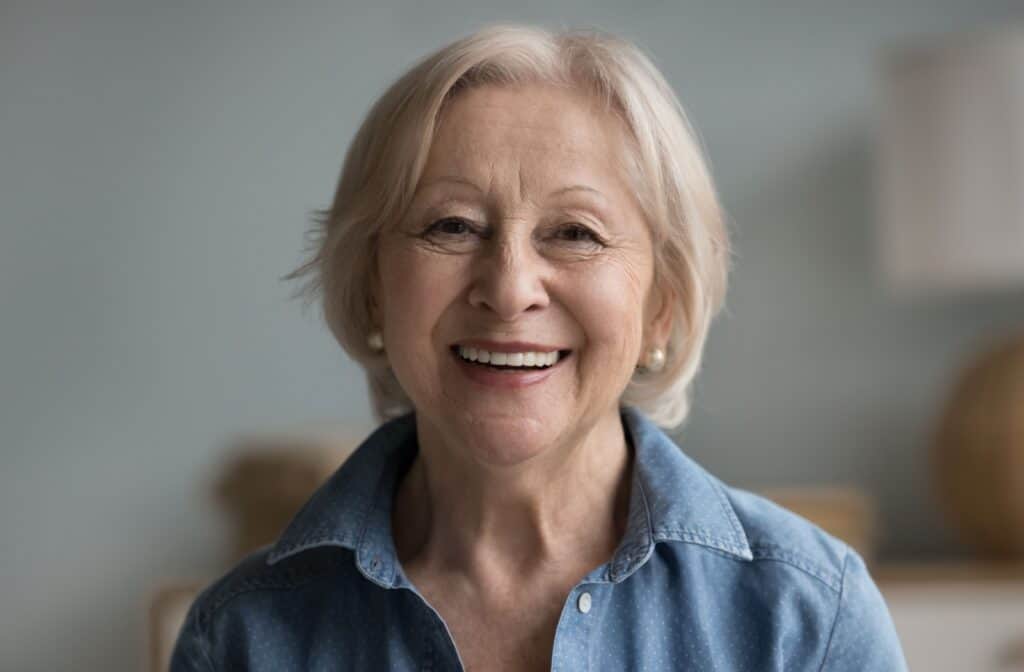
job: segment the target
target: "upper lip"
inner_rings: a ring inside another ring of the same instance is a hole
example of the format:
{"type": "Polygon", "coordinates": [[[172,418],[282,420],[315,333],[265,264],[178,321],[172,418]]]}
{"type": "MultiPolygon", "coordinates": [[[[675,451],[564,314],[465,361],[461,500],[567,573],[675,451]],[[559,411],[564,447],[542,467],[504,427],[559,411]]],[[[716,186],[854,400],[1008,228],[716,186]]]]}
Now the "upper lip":
{"type": "Polygon", "coordinates": [[[567,350],[567,348],[530,342],[519,341],[501,342],[477,339],[472,339],[457,342],[454,346],[471,347],[485,350],[491,352],[502,352],[506,353],[525,352],[550,352],[558,350],[567,350]]]}

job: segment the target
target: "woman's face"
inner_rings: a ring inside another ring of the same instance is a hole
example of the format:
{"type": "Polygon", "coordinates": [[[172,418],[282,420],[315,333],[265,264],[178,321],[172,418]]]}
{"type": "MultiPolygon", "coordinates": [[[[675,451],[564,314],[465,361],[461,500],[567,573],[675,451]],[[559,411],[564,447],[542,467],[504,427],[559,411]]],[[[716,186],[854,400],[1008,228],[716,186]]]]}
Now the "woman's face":
{"type": "Polygon", "coordinates": [[[421,425],[446,444],[462,446],[478,464],[507,465],[522,462],[552,446],[581,441],[600,420],[618,422],[618,402],[646,343],[664,345],[671,311],[652,288],[654,269],[651,237],[619,164],[624,150],[624,126],[580,94],[536,85],[516,88],[485,86],[459,94],[444,112],[425,169],[407,216],[382,237],[378,260],[377,320],[382,330],[389,364],[415,407],[421,425]],[[494,360],[512,364],[529,363],[532,356],[513,353],[560,351],[553,367],[495,368],[494,360]],[[460,346],[487,352],[488,364],[468,362],[460,354],[460,346]]]}

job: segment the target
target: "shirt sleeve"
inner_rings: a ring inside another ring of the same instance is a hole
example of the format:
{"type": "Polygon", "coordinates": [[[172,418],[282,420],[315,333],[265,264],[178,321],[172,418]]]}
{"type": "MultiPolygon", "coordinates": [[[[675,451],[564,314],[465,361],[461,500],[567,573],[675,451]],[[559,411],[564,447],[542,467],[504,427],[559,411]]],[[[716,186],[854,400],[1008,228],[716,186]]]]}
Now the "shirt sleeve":
{"type": "Polygon", "coordinates": [[[170,672],[214,672],[215,669],[210,659],[205,638],[199,626],[198,617],[198,598],[190,608],[177,639],[173,650],[169,667],[170,672]]]}
{"type": "Polygon", "coordinates": [[[844,564],[840,597],[831,635],[820,670],[824,672],[848,672],[870,670],[874,672],[906,672],[907,664],[890,614],[882,596],[870,575],[861,556],[854,549],[849,549],[844,564]]]}

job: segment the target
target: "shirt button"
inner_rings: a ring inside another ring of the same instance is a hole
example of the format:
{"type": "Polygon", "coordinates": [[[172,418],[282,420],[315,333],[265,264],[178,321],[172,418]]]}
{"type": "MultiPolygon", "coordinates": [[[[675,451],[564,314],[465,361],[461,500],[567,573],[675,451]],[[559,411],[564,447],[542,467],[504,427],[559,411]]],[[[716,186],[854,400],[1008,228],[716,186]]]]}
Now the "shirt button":
{"type": "Polygon", "coordinates": [[[577,605],[580,612],[584,614],[588,613],[590,611],[592,604],[592,598],[590,592],[583,592],[579,597],[577,605]]]}

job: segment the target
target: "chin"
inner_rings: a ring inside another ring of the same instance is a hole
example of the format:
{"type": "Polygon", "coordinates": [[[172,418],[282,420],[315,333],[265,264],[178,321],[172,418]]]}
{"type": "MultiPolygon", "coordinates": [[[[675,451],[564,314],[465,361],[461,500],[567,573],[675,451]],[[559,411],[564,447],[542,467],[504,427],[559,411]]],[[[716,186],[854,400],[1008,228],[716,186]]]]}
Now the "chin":
{"type": "Polygon", "coordinates": [[[495,466],[510,466],[524,462],[543,452],[556,441],[558,435],[553,429],[556,425],[549,420],[544,420],[519,416],[483,416],[466,414],[466,421],[461,430],[464,434],[464,445],[470,446],[476,459],[484,463],[495,466]]]}

